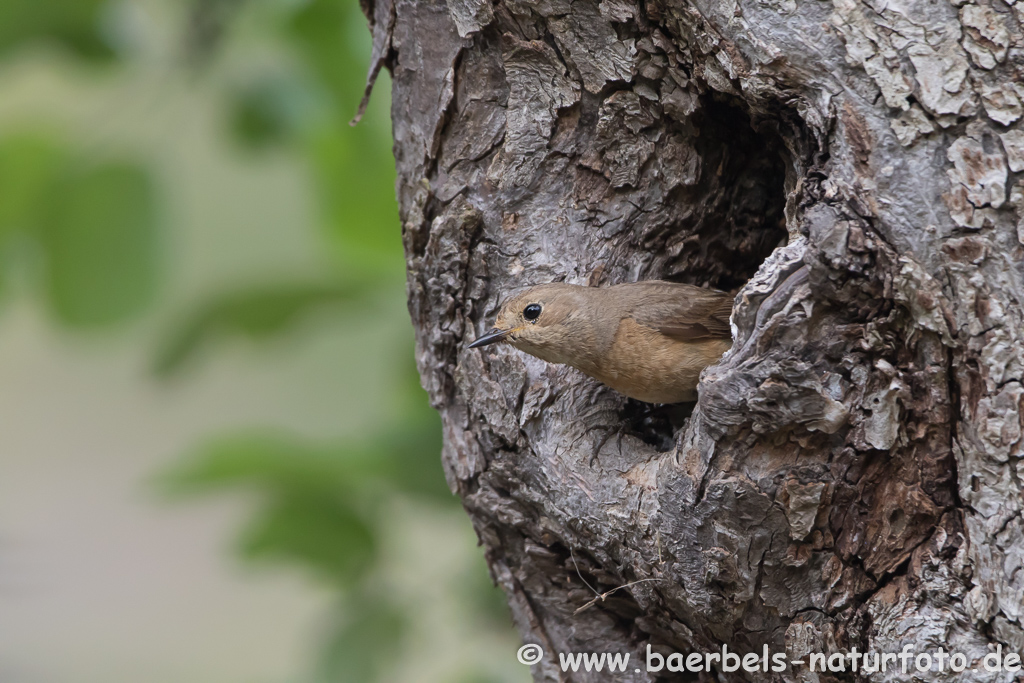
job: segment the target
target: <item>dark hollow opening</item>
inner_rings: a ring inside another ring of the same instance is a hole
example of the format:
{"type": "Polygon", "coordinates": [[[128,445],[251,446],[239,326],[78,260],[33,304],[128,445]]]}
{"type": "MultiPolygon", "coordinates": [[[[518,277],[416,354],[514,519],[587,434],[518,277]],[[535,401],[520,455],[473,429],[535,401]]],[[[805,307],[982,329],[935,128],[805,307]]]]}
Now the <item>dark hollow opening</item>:
{"type": "MultiPolygon", "coordinates": [[[[785,219],[787,151],[781,139],[768,121],[755,128],[745,110],[721,97],[706,95],[697,111],[686,121],[679,124],[679,131],[698,154],[700,171],[696,184],[676,189],[671,198],[677,208],[673,224],[643,236],[644,250],[655,255],[648,278],[658,278],[733,291],[748,281],[777,246],[784,244],[787,237],[785,219]]],[[[621,412],[625,431],[662,450],[673,448],[676,433],[691,413],[694,404],[682,404],[654,410],[647,404],[630,399],[621,412]]]]}
{"type": "Polygon", "coordinates": [[[720,98],[705,97],[689,122],[693,129],[691,141],[700,159],[700,176],[697,184],[678,190],[677,201],[692,208],[664,241],[666,257],[662,278],[731,291],[740,287],[754,275],[761,264],[787,236],[784,215],[786,193],[785,186],[787,152],[781,140],[768,123],[756,130],[744,110],[720,98]]]}
{"type": "Polygon", "coordinates": [[[628,399],[620,413],[624,425],[623,432],[639,438],[649,445],[653,446],[660,452],[671,450],[675,444],[675,434],[685,424],[685,420],[692,414],[695,402],[655,406],[633,399],[628,399]]]}

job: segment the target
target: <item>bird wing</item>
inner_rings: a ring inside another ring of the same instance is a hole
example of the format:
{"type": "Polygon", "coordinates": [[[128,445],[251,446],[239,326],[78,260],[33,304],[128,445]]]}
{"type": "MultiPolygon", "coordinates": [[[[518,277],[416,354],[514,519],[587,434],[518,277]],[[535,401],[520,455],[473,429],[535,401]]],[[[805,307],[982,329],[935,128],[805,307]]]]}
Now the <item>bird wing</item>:
{"type": "Polygon", "coordinates": [[[652,282],[638,291],[635,304],[629,314],[637,323],[656,330],[665,336],[682,341],[692,341],[701,339],[728,338],[732,335],[729,321],[733,304],[733,297],[726,293],[714,290],[709,290],[682,284],[665,282],[652,282]]]}

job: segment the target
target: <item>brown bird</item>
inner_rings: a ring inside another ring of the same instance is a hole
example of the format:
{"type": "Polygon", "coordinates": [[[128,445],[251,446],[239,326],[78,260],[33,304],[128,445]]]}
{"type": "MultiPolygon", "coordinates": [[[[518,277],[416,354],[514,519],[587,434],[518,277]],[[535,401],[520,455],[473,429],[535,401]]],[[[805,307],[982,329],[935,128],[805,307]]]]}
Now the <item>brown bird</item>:
{"type": "Polygon", "coordinates": [[[673,403],[697,400],[696,388],[701,370],[717,361],[731,346],[730,317],[733,301],[732,294],[664,281],[647,281],[597,288],[558,283],[535,286],[507,301],[500,309],[492,330],[469,345],[471,349],[503,341],[547,362],[571,365],[625,395],[648,403],[673,403]]]}

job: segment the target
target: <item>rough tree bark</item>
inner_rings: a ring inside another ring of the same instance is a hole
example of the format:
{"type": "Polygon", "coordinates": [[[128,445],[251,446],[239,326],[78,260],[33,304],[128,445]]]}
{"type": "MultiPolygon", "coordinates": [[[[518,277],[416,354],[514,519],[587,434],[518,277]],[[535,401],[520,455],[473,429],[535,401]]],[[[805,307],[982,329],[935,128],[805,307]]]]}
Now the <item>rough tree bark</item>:
{"type": "MultiPolygon", "coordinates": [[[[992,0],[378,0],[365,6],[374,36],[373,75],[384,65],[393,73],[393,121],[409,298],[423,383],[444,420],[444,466],[452,489],[462,498],[524,638],[549,652],[533,670],[536,680],[610,681],[608,674],[561,673],[555,652],[677,650],[787,651],[793,659],[812,651],[957,649],[977,665],[992,646],[1024,650],[1024,551],[1021,485],[1024,323],[1024,124],[1024,1],[992,0]],[[522,286],[557,280],[598,285],[656,277],[739,290],[733,314],[734,349],[705,373],[694,411],[683,423],[637,417],[641,408],[572,369],[546,364],[509,348],[465,349],[489,324],[502,297],[522,286]],[[593,596],[582,578],[602,591],[644,579],[577,614],[593,596]],[[623,439],[608,439],[593,464],[590,457],[608,427],[635,424],[623,439]]],[[[852,674],[811,674],[797,666],[782,674],[721,674],[720,680],[852,680],[852,674]]],[[[948,670],[921,680],[997,681],[1013,674],[948,670]]],[[[615,680],[655,680],[632,668],[615,680]]],[[[889,672],[872,680],[911,680],[889,672]]]]}

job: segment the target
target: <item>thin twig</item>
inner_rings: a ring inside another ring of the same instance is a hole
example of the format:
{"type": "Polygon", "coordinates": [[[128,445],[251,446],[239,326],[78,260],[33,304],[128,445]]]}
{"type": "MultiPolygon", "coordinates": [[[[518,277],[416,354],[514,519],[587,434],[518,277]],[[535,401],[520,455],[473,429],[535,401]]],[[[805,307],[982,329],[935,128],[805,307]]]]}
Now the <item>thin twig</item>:
{"type": "Polygon", "coordinates": [[[573,612],[574,616],[588,609],[599,601],[603,601],[612,594],[621,589],[647,582],[663,580],[658,578],[648,578],[621,585],[599,595],[573,612]]]}
{"type": "Polygon", "coordinates": [[[570,555],[577,573],[581,581],[593,592],[596,597],[574,611],[574,616],[579,614],[594,605],[599,601],[603,601],[618,590],[647,582],[663,580],[658,578],[650,578],[639,580],[618,586],[603,593],[599,593],[582,575],[574,556],[573,548],[569,545],[570,555]]]}
{"type": "Polygon", "coordinates": [[[573,550],[571,544],[569,547],[571,557],[577,572],[577,574],[581,580],[596,596],[600,597],[602,595],[592,586],[590,585],[582,575],[579,568],[574,556],[573,550]]]}

